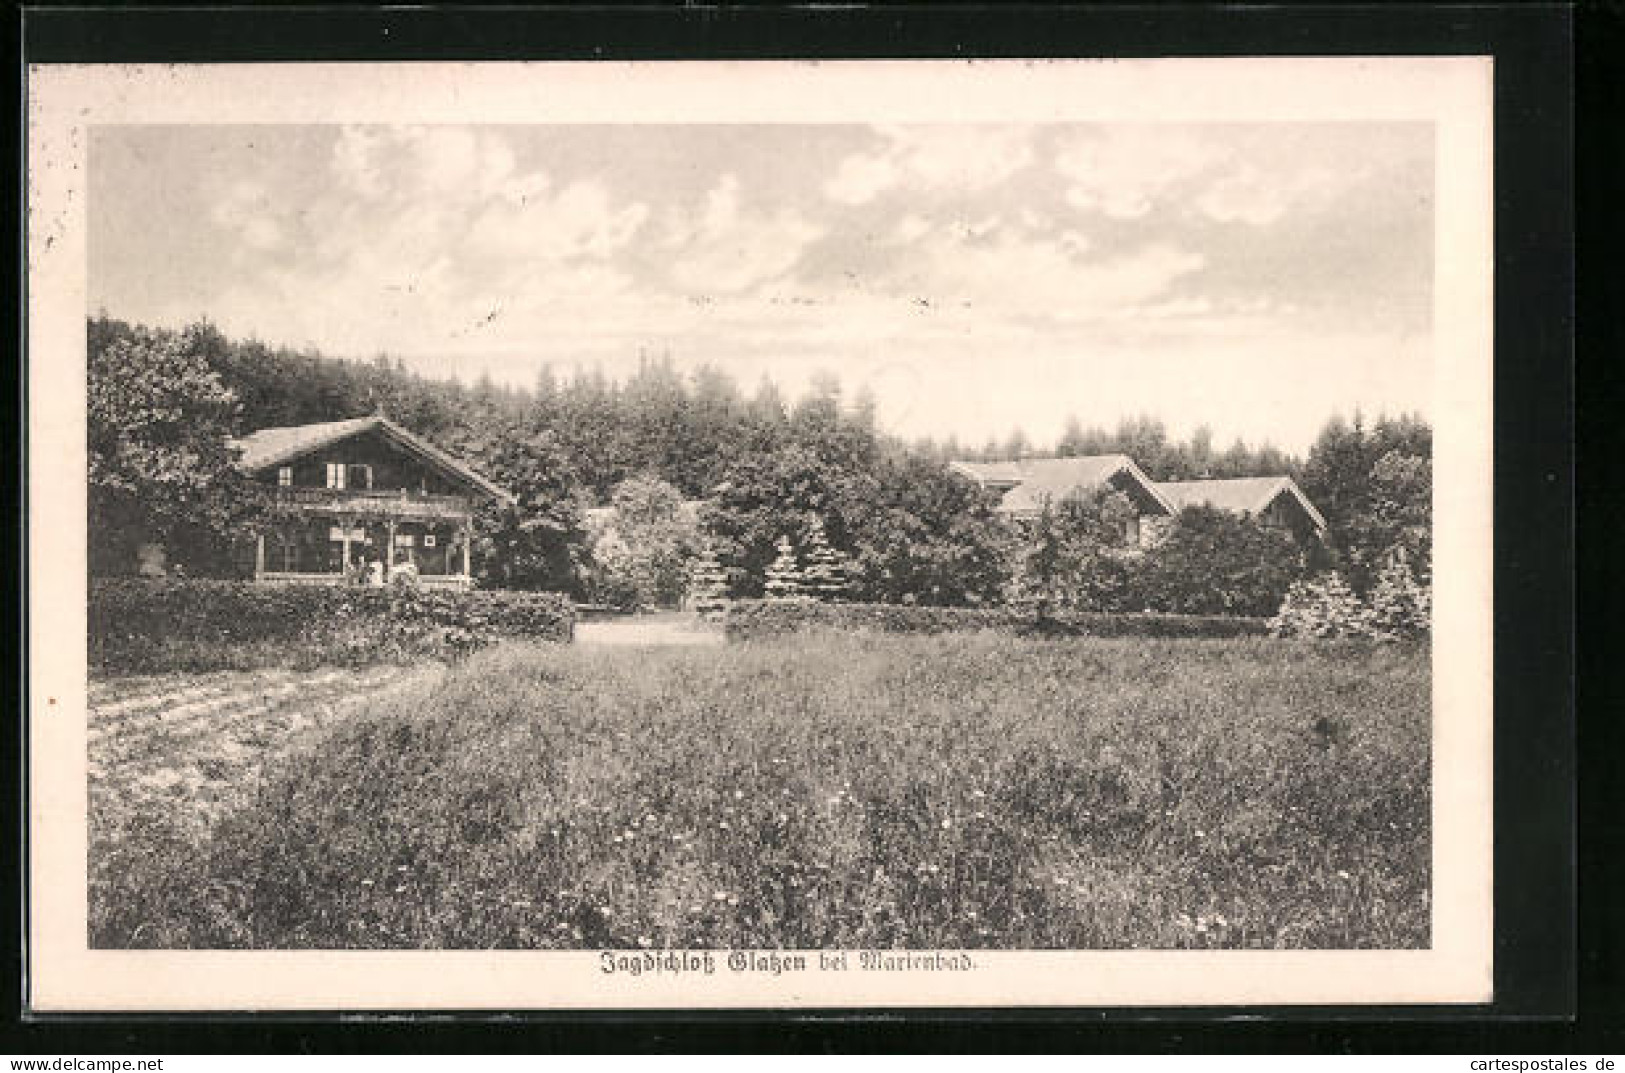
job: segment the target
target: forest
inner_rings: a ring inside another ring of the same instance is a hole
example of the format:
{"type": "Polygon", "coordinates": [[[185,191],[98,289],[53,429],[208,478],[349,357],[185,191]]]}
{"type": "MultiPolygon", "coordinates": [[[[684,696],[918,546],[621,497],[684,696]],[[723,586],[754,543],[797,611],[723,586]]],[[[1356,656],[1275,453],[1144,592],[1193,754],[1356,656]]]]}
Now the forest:
{"type": "Polygon", "coordinates": [[[1110,430],[1071,422],[1056,444],[1033,444],[1017,431],[1003,442],[903,441],[877,426],[875,401],[826,375],[795,399],[767,380],[747,388],[713,366],[682,373],[668,357],[646,358],[621,382],[589,367],[561,376],[548,369],[529,387],[423,377],[386,355],[362,362],[228,338],[207,322],[176,331],[131,325],[102,313],[88,319],[89,550],[92,573],[120,573],[136,534],[155,534],[189,575],[218,575],[228,570],[226,546],[264,515],[266,493],[234,471],[228,440],[260,428],[338,420],[378,411],[465,459],[518,497],[517,506],[486,509],[478,524],[478,573],[486,586],[556,590],[621,607],[670,605],[699,577],[712,578],[727,596],[759,596],[785,563],[822,572],[823,595],[875,603],[974,607],[1022,600],[1088,610],[1271,614],[1293,581],[1334,569],[1362,596],[1397,555],[1424,585],[1431,574],[1431,429],[1416,415],[1331,417],[1304,459],[1265,444],[1217,446],[1205,428],[1176,441],[1155,416],[1132,416],[1110,430]],[[1292,475],[1329,522],[1327,546],[1304,551],[1251,521],[1199,507],[1182,512],[1164,542],[1143,556],[1125,556],[1112,543],[1113,495],[1067,504],[1019,532],[995,518],[993,497],[948,469],[947,461],[1107,453],[1128,454],[1155,480],[1292,475]]]}

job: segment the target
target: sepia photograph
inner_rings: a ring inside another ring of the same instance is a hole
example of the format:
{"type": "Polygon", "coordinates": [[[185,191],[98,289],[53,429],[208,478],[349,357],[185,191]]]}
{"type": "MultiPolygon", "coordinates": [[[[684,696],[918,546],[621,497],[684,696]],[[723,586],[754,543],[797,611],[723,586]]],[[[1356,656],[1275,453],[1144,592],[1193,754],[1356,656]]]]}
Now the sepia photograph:
{"type": "MultiPolygon", "coordinates": [[[[32,433],[68,527],[32,553],[56,572],[59,678],[36,669],[36,704],[56,704],[65,766],[55,792],[83,799],[66,871],[84,915],[60,922],[79,959],[145,953],[569,953],[584,996],[660,981],[627,1004],[817,1004],[886,977],[931,1001],[1096,994],[999,984],[1016,958],[1048,953],[1373,955],[1370,1001],[1404,1000],[1403,959],[1468,952],[1449,993],[1487,999],[1488,691],[1488,364],[1482,205],[1461,192],[1463,138],[1429,115],[1487,86],[1474,61],[1299,61],[1280,83],[1319,88],[1283,110],[1216,65],[838,65],[765,80],[766,100],[850,102],[869,66],[902,77],[904,108],[718,107],[758,81],[740,67],[648,81],[623,109],[573,110],[603,88],[589,76],[523,64],[524,85],[562,94],[534,111],[499,78],[514,107],[385,111],[359,78],[284,70],[292,102],[267,108],[231,74],[130,69],[97,117],[33,153],[36,198],[69,189],[74,222],[31,214],[33,293],[51,284],[46,250],[58,240],[83,261],[47,316],[77,351],[32,359],[64,417],[32,433]],[[918,113],[927,67],[950,96],[989,76],[1012,107],[918,113]],[[1089,107],[1032,108],[1021,79],[1075,76],[1089,107]],[[1122,87],[1166,88],[1114,114],[1122,87]]],[[[102,77],[47,83],[66,112],[102,77]]],[[[479,87],[480,66],[446,67],[428,85],[479,87]]],[[[1232,993],[1283,1001],[1261,974],[1232,993]]],[[[451,1002],[420,977],[411,1005],[451,1002]]],[[[1281,962],[1305,979],[1327,975],[1313,958],[1281,962]]]]}

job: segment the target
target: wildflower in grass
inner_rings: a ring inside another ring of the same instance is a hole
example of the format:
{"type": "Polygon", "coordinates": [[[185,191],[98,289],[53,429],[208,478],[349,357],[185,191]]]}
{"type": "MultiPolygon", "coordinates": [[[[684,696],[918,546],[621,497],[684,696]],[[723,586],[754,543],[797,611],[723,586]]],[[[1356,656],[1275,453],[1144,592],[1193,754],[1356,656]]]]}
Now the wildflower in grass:
{"type": "Polygon", "coordinates": [[[369,887],[374,885],[374,881],[370,879],[364,879],[359,882],[363,886],[367,886],[369,887]]]}
{"type": "Polygon", "coordinates": [[[636,941],[639,946],[645,948],[652,946],[652,940],[646,936],[638,936],[636,941]]]}
{"type": "Polygon", "coordinates": [[[724,831],[731,830],[730,824],[726,821],[719,822],[719,828],[724,831]]]}
{"type": "Polygon", "coordinates": [[[1339,878],[1347,880],[1347,879],[1351,878],[1350,873],[1344,870],[1338,870],[1336,874],[1339,878]]]}
{"type": "Polygon", "coordinates": [[[941,827],[943,830],[947,830],[951,828],[952,824],[951,818],[944,818],[941,822],[941,827]]]}
{"type": "Polygon", "coordinates": [[[1057,886],[1069,886],[1069,881],[1064,877],[1056,876],[1054,881],[1057,886]]]}
{"type": "Polygon", "coordinates": [[[407,885],[401,885],[396,887],[394,892],[398,894],[403,893],[407,890],[407,885]]]}
{"type": "Polygon", "coordinates": [[[734,798],[737,800],[744,798],[744,794],[742,790],[738,790],[736,789],[733,794],[734,798]]]}
{"type": "Polygon", "coordinates": [[[727,892],[723,891],[718,891],[713,894],[713,900],[720,902],[726,901],[728,898],[727,892]]]}

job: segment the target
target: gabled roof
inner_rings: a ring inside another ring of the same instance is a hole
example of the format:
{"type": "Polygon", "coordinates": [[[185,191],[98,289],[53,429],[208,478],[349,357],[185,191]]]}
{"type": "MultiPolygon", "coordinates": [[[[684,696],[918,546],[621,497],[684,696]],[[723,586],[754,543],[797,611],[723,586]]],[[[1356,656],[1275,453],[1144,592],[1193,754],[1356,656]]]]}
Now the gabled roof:
{"type": "Polygon", "coordinates": [[[380,414],[333,422],[262,429],[231,443],[242,452],[237,464],[244,472],[255,473],[296,459],[333,444],[363,433],[376,430],[407,452],[420,458],[456,479],[473,486],[493,498],[511,503],[517,500],[511,493],[490,481],[464,463],[380,414]]]}
{"type": "Polygon", "coordinates": [[[980,484],[994,486],[1012,486],[1021,482],[1023,478],[1019,461],[978,462],[956,461],[949,463],[949,469],[975,480],[980,484]]]}
{"type": "Polygon", "coordinates": [[[1037,513],[1048,503],[1057,504],[1073,494],[1105,488],[1118,475],[1125,475],[1144,489],[1148,496],[1171,514],[1176,509],[1159,491],[1157,487],[1126,454],[1111,454],[1060,458],[1029,458],[1008,462],[984,463],[955,462],[952,468],[988,486],[1013,485],[1004,495],[997,509],[1000,513],[1015,514],[1037,513]]]}
{"type": "Polygon", "coordinates": [[[1325,520],[1292,479],[1285,476],[1275,476],[1172,482],[1160,482],[1156,487],[1179,509],[1189,506],[1204,505],[1238,513],[1260,514],[1281,494],[1287,494],[1296,499],[1316,527],[1324,531],[1327,527],[1325,520]]]}

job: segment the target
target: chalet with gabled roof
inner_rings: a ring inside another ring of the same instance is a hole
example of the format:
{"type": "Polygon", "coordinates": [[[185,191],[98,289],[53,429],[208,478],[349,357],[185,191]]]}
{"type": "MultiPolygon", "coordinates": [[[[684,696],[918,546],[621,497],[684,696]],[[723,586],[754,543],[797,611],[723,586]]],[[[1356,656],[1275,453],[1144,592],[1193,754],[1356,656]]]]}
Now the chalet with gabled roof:
{"type": "Polygon", "coordinates": [[[1289,530],[1301,540],[1323,539],[1327,531],[1327,522],[1291,477],[1270,476],[1173,482],[1159,482],[1158,488],[1177,510],[1190,506],[1203,505],[1256,518],[1262,525],[1289,530]]]}
{"type": "Polygon", "coordinates": [[[1125,454],[1036,458],[994,462],[952,462],[950,468],[1001,496],[995,509],[1000,515],[1017,521],[1036,517],[1047,506],[1057,506],[1068,498],[1108,491],[1121,491],[1138,510],[1127,524],[1126,544],[1143,547],[1153,543],[1178,511],[1197,504],[1254,517],[1265,525],[1289,530],[1301,540],[1324,539],[1327,527],[1324,518],[1290,477],[1279,476],[1170,482],[1154,482],[1125,454]]]}
{"type": "Polygon", "coordinates": [[[240,452],[237,465],[243,472],[271,487],[278,509],[276,519],[255,539],[252,577],[271,583],[335,583],[348,578],[360,563],[380,563],[385,577],[409,565],[425,586],[468,587],[471,583],[472,517],[480,501],[515,502],[512,494],[448,453],[379,414],[349,420],[260,430],[232,443],[240,452]]]}
{"type": "Polygon", "coordinates": [[[1153,540],[1153,520],[1170,518],[1177,510],[1162,494],[1157,485],[1125,454],[1055,458],[1029,458],[995,463],[953,462],[949,468],[977,482],[981,487],[1002,493],[995,512],[1016,522],[1037,517],[1048,506],[1057,506],[1068,498],[1106,491],[1118,491],[1127,497],[1137,513],[1126,522],[1125,542],[1131,546],[1143,546],[1153,540]]]}

